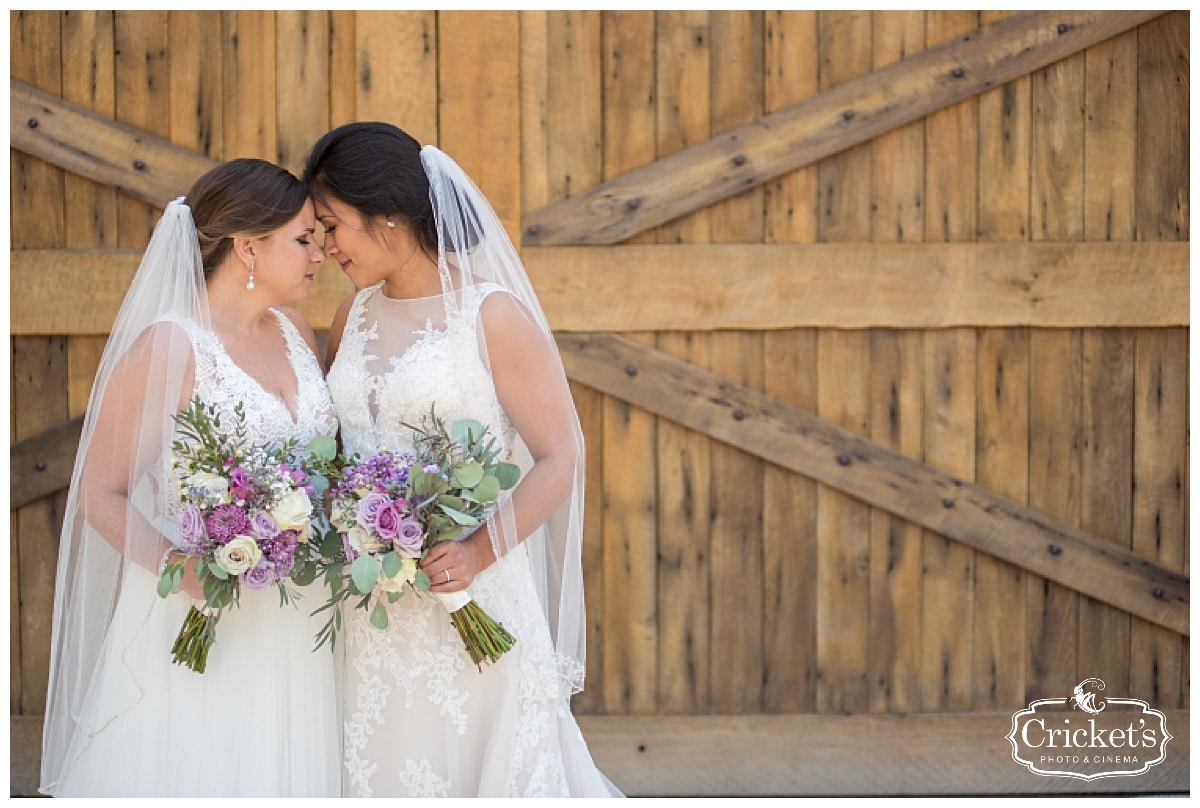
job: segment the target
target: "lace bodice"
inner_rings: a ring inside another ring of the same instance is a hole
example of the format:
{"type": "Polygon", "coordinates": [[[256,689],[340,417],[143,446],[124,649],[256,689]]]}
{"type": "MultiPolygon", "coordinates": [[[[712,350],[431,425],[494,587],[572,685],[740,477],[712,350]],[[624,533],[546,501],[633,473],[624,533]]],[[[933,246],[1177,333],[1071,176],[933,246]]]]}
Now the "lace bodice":
{"type": "Polygon", "coordinates": [[[318,434],[333,436],[337,433],[338,422],[330,395],[317,359],[294,324],[282,312],[272,309],[285,340],[288,359],[297,381],[294,419],[288,405],[279,397],[266,391],[258,381],[233,361],[215,333],[190,321],[181,321],[191,340],[195,362],[194,393],[207,403],[216,406],[221,415],[233,419],[234,407],[239,403],[243,404],[248,439],[253,443],[276,444],[295,437],[302,445],[318,434]]]}
{"type": "Polygon", "coordinates": [[[327,380],[341,425],[344,451],[364,457],[384,447],[397,452],[411,447],[411,431],[405,424],[418,425],[435,404],[437,416],[448,424],[462,417],[478,420],[507,446],[511,444],[511,427],[496,396],[478,330],[478,317],[481,304],[488,294],[504,289],[494,284],[477,284],[460,291],[448,315],[441,295],[413,300],[393,300],[382,294],[382,284],[359,291],[351,307],[339,349],[327,380]]]}

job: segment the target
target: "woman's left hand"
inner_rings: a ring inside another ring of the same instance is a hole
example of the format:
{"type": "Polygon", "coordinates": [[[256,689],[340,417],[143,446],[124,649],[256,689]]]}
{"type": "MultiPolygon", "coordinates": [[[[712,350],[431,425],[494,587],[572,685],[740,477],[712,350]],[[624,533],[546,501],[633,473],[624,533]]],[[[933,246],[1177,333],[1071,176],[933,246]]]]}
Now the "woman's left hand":
{"type": "Polygon", "coordinates": [[[446,594],[465,590],[479,573],[495,561],[486,527],[482,527],[462,541],[442,541],[432,547],[418,564],[430,579],[430,592],[446,594]]]}

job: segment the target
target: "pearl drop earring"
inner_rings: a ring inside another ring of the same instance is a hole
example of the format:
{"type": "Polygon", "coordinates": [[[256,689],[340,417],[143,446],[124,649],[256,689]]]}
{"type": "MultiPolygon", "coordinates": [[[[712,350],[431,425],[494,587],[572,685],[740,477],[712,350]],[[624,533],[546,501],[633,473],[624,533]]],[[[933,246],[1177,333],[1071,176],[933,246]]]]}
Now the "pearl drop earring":
{"type": "Polygon", "coordinates": [[[387,219],[387,225],[390,229],[395,227],[395,223],[394,221],[389,219],[388,221],[387,219]]]}
{"type": "Polygon", "coordinates": [[[254,277],[254,263],[252,262],[249,269],[249,278],[245,288],[248,290],[252,290],[255,288],[254,277]]]}

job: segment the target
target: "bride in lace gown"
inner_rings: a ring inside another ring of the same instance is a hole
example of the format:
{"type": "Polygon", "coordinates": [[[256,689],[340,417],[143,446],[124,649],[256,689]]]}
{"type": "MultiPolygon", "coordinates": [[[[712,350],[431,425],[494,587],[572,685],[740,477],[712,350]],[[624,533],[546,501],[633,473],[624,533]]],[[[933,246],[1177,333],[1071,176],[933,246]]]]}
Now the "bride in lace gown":
{"type": "Polygon", "coordinates": [[[319,433],[333,437],[338,427],[311,328],[291,309],[276,308],[305,299],[323,254],[314,241],[315,219],[305,188],[291,173],[262,160],[234,160],[210,171],[163,213],[114,326],[93,387],[65,516],[58,572],[40,790],[56,796],[337,796],[341,792],[338,660],[327,652],[312,654],[313,637],[321,622],[309,614],[324,598],[319,583],[303,589],[301,601],[282,608],[277,591],[241,589],[240,605],[224,614],[203,675],[171,662],[171,646],[193,600],[204,598],[190,561],[182,591],[161,600],[156,593],[158,570],[178,536],[179,486],[170,464],[175,415],[197,394],[229,424],[239,403],[244,409],[248,441],[277,445],[292,437],[304,443],[319,433]]]}
{"type": "Polygon", "coordinates": [[[390,609],[387,629],[372,627],[362,609],[346,613],[345,778],[350,796],[620,796],[597,769],[570,710],[570,695],[582,688],[584,670],[582,576],[580,565],[584,457],[580,426],[553,338],[515,252],[486,200],[450,158],[387,123],[358,123],[334,129],[312,148],[304,174],[326,233],[325,248],[360,290],[337,311],[329,336],[330,388],[341,425],[344,451],[365,457],[382,448],[400,452],[411,448],[411,429],[433,408],[446,423],[470,417],[486,425],[524,474],[484,526],[460,541],[437,544],[421,562],[435,593],[467,592],[517,639],[515,645],[494,664],[473,665],[439,599],[408,590],[390,609]]]}

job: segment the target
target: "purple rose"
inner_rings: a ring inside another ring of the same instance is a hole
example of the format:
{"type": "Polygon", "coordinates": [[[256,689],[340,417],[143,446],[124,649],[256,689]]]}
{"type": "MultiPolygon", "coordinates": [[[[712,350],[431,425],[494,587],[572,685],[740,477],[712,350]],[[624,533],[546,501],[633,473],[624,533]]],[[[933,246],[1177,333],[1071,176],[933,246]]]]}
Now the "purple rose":
{"type": "Polygon", "coordinates": [[[249,518],[241,507],[233,504],[218,505],[206,520],[207,534],[217,543],[223,545],[227,544],[237,535],[248,534],[251,530],[251,523],[249,518]]]}
{"type": "Polygon", "coordinates": [[[391,502],[379,508],[376,514],[374,527],[379,536],[385,539],[391,539],[395,537],[401,521],[399,512],[391,502]]]}
{"type": "Polygon", "coordinates": [[[241,581],[248,588],[254,590],[263,590],[276,582],[275,566],[271,561],[264,557],[256,566],[248,570],[241,575],[241,581]]]}
{"type": "Polygon", "coordinates": [[[253,513],[250,518],[252,528],[255,534],[262,538],[270,538],[279,533],[279,527],[275,520],[268,512],[259,510],[253,513]]]}
{"type": "Polygon", "coordinates": [[[359,504],[357,520],[361,526],[369,530],[374,528],[378,511],[382,508],[390,505],[390,500],[386,495],[376,492],[371,492],[364,497],[359,504]]]}
{"type": "Polygon", "coordinates": [[[183,548],[189,552],[196,552],[203,547],[206,537],[205,523],[203,513],[199,507],[193,504],[187,504],[179,516],[178,528],[183,548]]]}
{"type": "Polygon", "coordinates": [[[393,545],[397,553],[403,558],[420,558],[422,554],[422,548],[424,537],[424,532],[420,523],[417,519],[409,517],[400,521],[393,545]]]}

